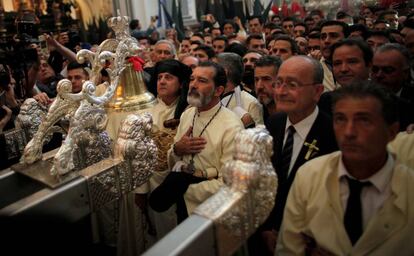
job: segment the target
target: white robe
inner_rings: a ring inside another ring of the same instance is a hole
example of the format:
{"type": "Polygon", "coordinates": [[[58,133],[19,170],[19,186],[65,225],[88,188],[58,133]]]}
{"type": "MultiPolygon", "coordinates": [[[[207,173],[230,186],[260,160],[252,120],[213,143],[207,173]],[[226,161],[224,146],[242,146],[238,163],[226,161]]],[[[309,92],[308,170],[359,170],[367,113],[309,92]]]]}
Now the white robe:
{"type": "MultiPolygon", "coordinates": [[[[196,207],[212,195],[216,193],[223,184],[222,175],[220,171],[224,164],[232,159],[234,152],[234,136],[245,127],[238,116],[225,107],[221,107],[219,112],[205,130],[201,137],[205,138],[207,142],[206,147],[198,154],[194,155],[194,165],[196,170],[204,170],[208,175],[208,177],[217,177],[195,184],[190,185],[184,197],[189,215],[196,207]]],[[[193,136],[198,137],[203,129],[212,117],[217,111],[220,106],[220,103],[211,109],[200,113],[196,113],[196,108],[192,107],[188,109],[182,114],[174,142],[180,140],[192,124],[193,118],[195,114],[197,115],[195,119],[193,130],[193,136]]],[[[176,156],[173,151],[173,147],[171,147],[168,153],[168,165],[171,170],[177,161],[182,160],[188,164],[191,159],[191,155],[185,155],[181,157],[176,156]]]]}
{"type": "MultiPolygon", "coordinates": [[[[156,240],[160,239],[173,229],[177,224],[177,220],[175,212],[176,207],[172,206],[171,208],[164,212],[160,213],[154,211],[148,206],[148,212],[152,223],[154,224],[157,235],[156,236],[156,240]]],[[[153,107],[147,110],[153,117],[153,130],[158,131],[156,130],[164,131],[168,129],[164,127],[164,121],[174,118],[174,114],[178,103],[178,97],[172,104],[168,105],[164,102],[159,97],[157,104],[153,107]]],[[[142,194],[146,194],[151,192],[160,185],[168,174],[169,170],[154,172],[148,181],[136,189],[134,193],[142,194]]],[[[149,237],[144,231],[144,235],[149,242],[150,246],[155,240],[151,241],[151,237],[149,237]]]]}
{"type": "Polygon", "coordinates": [[[222,104],[228,108],[228,109],[233,110],[237,105],[238,107],[238,103],[236,99],[237,98],[236,94],[239,93],[240,97],[240,107],[247,111],[250,114],[256,125],[263,124],[264,124],[263,117],[263,107],[259,101],[254,97],[245,91],[241,90],[240,92],[240,86],[237,86],[234,93],[229,95],[228,95],[221,100],[222,104]]]}

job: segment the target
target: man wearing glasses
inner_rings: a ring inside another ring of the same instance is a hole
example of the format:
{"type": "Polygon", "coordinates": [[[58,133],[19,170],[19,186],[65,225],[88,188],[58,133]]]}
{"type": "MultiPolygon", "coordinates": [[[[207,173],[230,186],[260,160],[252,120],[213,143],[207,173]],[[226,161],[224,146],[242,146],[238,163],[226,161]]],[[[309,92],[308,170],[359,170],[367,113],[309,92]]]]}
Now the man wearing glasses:
{"type": "Polygon", "coordinates": [[[371,79],[393,91],[398,97],[398,103],[400,111],[400,130],[405,130],[408,125],[414,122],[414,114],[412,110],[414,107],[414,90],[410,85],[410,61],[408,49],[398,44],[392,43],[388,43],[378,48],[374,55],[372,68],[371,71],[371,79]]]}
{"type": "Polygon", "coordinates": [[[282,63],[280,67],[274,87],[275,100],[278,111],[282,112],[270,117],[267,126],[274,141],[272,162],[278,176],[278,188],[275,205],[274,209],[263,227],[262,236],[266,245],[269,250],[274,250],[277,233],[280,227],[282,221],[283,211],[290,188],[296,174],[297,169],[307,161],[314,158],[337,150],[337,146],[333,131],[331,118],[326,114],[320,111],[316,105],[324,89],[323,83],[323,69],[319,61],[307,56],[293,56],[282,63]]]}

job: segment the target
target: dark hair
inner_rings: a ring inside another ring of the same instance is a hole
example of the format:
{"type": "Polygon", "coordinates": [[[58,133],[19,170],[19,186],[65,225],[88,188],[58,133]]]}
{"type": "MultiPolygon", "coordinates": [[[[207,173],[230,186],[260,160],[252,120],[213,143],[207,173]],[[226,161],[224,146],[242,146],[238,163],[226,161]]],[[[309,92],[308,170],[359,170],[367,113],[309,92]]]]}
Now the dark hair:
{"type": "Polygon", "coordinates": [[[398,11],[390,9],[389,9],[387,10],[386,10],[380,13],[379,17],[377,18],[380,20],[384,19],[385,16],[390,14],[394,15],[398,15],[398,11]]]}
{"type": "Polygon", "coordinates": [[[232,43],[226,47],[224,51],[225,52],[232,52],[237,54],[241,56],[241,57],[245,55],[248,50],[247,47],[242,44],[238,43],[232,43]]]}
{"type": "Polygon", "coordinates": [[[85,74],[85,75],[89,76],[89,74],[86,69],[87,68],[89,67],[88,64],[81,64],[76,61],[74,61],[70,62],[67,66],[67,71],[68,71],[76,69],[82,69],[85,74]]]}
{"type": "Polygon", "coordinates": [[[344,35],[345,38],[349,36],[349,26],[345,23],[340,21],[334,20],[327,20],[329,21],[325,21],[321,24],[320,29],[322,32],[323,27],[330,26],[338,26],[342,27],[342,31],[344,35]]]}
{"type": "Polygon", "coordinates": [[[397,102],[397,97],[388,89],[372,81],[366,80],[361,80],[357,81],[353,81],[350,85],[342,87],[332,92],[332,107],[334,108],[337,102],[340,100],[348,98],[357,98],[361,99],[369,97],[373,97],[377,99],[381,104],[381,109],[382,115],[385,121],[388,125],[392,125],[399,120],[399,114],[397,102]]]}
{"type": "Polygon", "coordinates": [[[308,39],[319,39],[320,41],[320,32],[316,30],[314,30],[308,34],[308,39]]]}
{"type": "MultiPolygon", "coordinates": [[[[260,55],[263,56],[265,55],[263,51],[254,49],[251,49],[247,51],[245,55],[249,53],[255,53],[260,55]]],[[[243,55],[242,57],[244,57],[243,55]]]]}
{"type": "Polygon", "coordinates": [[[139,29],[139,20],[137,19],[132,19],[129,24],[130,31],[131,30],[139,29]]]}
{"type": "Polygon", "coordinates": [[[361,36],[365,41],[368,36],[368,30],[366,26],[362,24],[354,24],[349,27],[349,33],[351,34],[353,32],[357,31],[361,32],[361,36]]]}
{"type": "Polygon", "coordinates": [[[297,54],[299,53],[299,49],[297,45],[296,41],[289,36],[287,35],[277,35],[279,36],[275,37],[275,42],[278,41],[283,40],[281,41],[286,41],[290,43],[291,47],[292,54],[297,54]]]}
{"type": "Polygon", "coordinates": [[[308,28],[306,24],[303,22],[298,22],[294,24],[294,27],[301,26],[305,28],[305,31],[303,36],[306,37],[308,32],[308,28]]]}
{"type": "Polygon", "coordinates": [[[342,19],[351,17],[353,17],[344,11],[339,11],[338,13],[337,11],[336,18],[337,19],[342,19]]]}
{"type": "Polygon", "coordinates": [[[382,45],[377,49],[377,53],[380,53],[394,50],[395,51],[399,52],[403,57],[405,61],[407,66],[409,67],[410,65],[411,54],[409,50],[404,46],[400,44],[396,43],[387,43],[383,45],[382,45]]]}
{"type": "Polygon", "coordinates": [[[227,37],[223,35],[218,35],[220,36],[216,36],[212,41],[212,42],[219,41],[224,41],[226,46],[228,45],[228,39],[227,37]]]}
{"type": "Polygon", "coordinates": [[[313,21],[312,17],[311,16],[307,16],[304,18],[304,22],[309,21],[313,21]]]}
{"type": "Polygon", "coordinates": [[[250,21],[257,18],[260,24],[263,24],[263,21],[262,16],[258,15],[255,15],[248,17],[248,21],[250,21]]]}
{"type": "Polygon", "coordinates": [[[264,43],[264,40],[262,35],[260,34],[251,34],[247,37],[246,42],[246,46],[250,46],[249,45],[252,39],[261,40],[263,40],[264,43]]]}
{"type": "Polygon", "coordinates": [[[361,50],[362,51],[365,64],[367,66],[371,63],[372,63],[373,56],[373,52],[371,48],[366,42],[359,39],[348,38],[339,41],[335,43],[331,46],[331,53],[329,57],[329,59],[332,64],[332,60],[335,50],[340,47],[345,46],[355,46],[361,50]]]}
{"type": "Polygon", "coordinates": [[[227,78],[226,73],[223,67],[220,65],[216,63],[211,61],[206,61],[208,62],[202,62],[197,66],[200,67],[210,67],[214,69],[215,70],[214,74],[214,78],[213,78],[215,86],[216,87],[220,86],[224,86],[225,87],[227,83],[227,78]]]}
{"type": "Polygon", "coordinates": [[[274,56],[266,55],[256,61],[255,66],[258,67],[267,67],[271,66],[275,69],[278,70],[281,64],[282,64],[282,60],[278,57],[274,56]]]}
{"type": "Polygon", "coordinates": [[[264,25],[264,28],[272,30],[280,27],[276,24],[271,22],[267,23],[264,25]]]}
{"type": "MultiPolygon", "coordinates": [[[[403,26],[404,27],[405,27],[409,28],[414,29],[414,19],[410,19],[407,17],[408,18],[404,21],[403,26]]],[[[413,14],[414,16],[414,13],[413,14]]]]}
{"type": "Polygon", "coordinates": [[[224,52],[217,55],[217,60],[220,65],[224,67],[227,72],[227,80],[230,81],[237,86],[238,85],[240,84],[241,80],[244,70],[243,62],[242,61],[242,57],[235,53],[228,52],[224,52]]]}
{"type": "Polygon", "coordinates": [[[202,44],[197,47],[196,47],[194,51],[204,51],[207,55],[209,59],[213,58],[215,55],[214,49],[211,47],[207,45],[202,44]]]}
{"type": "Polygon", "coordinates": [[[287,16],[289,17],[285,17],[282,21],[282,24],[287,21],[292,21],[294,24],[296,21],[297,20],[293,17],[291,16],[287,16]]]}
{"type": "Polygon", "coordinates": [[[380,19],[376,19],[378,20],[375,20],[374,24],[373,22],[374,26],[378,24],[385,23],[383,24],[388,24],[389,25],[388,21],[380,19]]]}
{"type": "Polygon", "coordinates": [[[324,18],[323,11],[319,9],[315,9],[311,11],[309,15],[312,16],[317,15],[321,17],[322,18],[324,18]]]}
{"type": "Polygon", "coordinates": [[[389,41],[391,41],[391,39],[388,31],[386,30],[387,31],[382,31],[370,30],[368,34],[367,39],[374,36],[380,37],[384,37],[389,41]]]}
{"type": "Polygon", "coordinates": [[[223,22],[222,30],[224,30],[224,26],[227,24],[230,24],[233,28],[236,34],[239,30],[239,26],[232,20],[228,19],[223,22]]]}

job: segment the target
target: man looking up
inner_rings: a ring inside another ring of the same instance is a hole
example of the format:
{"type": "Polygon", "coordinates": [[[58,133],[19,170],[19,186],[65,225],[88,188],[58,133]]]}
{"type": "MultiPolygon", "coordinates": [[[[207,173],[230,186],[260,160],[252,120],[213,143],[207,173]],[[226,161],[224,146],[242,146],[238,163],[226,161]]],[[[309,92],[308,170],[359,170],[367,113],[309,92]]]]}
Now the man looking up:
{"type": "Polygon", "coordinates": [[[168,210],[174,203],[178,203],[177,208],[178,221],[182,221],[187,215],[192,213],[195,208],[209,197],[217,192],[223,184],[222,175],[220,171],[223,164],[231,160],[233,156],[234,144],[234,135],[244,128],[240,120],[234,113],[223,106],[220,101],[220,97],[227,82],[225,71],[220,65],[212,62],[202,62],[194,70],[190,78],[189,90],[187,100],[192,107],[188,109],[182,114],[173,145],[168,153],[168,164],[171,171],[161,185],[154,190],[150,197],[150,204],[153,209],[160,212],[168,210]],[[181,202],[184,195],[185,204],[181,202]]]}

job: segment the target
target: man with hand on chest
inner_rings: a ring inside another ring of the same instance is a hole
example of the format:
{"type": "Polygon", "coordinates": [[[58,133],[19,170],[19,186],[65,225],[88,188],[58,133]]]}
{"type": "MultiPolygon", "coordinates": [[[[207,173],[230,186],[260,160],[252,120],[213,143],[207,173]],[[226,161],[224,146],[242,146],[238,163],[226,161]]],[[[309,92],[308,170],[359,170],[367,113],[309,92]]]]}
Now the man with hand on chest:
{"type": "Polygon", "coordinates": [[[191,107],[182,114],[173,145],[168,153],[168,162],[171,172],[164,181],[151,195],[150,204],[153,209],[160,212],[167,210],[172,204],[177,203],[177,211],[178,221],[182,221],[187,215],[192,213],[195,208],[216,192],[223,185],[222,176],[220,169],[224,164],[232,159],[234,150],[234,137],[236,133],[243,129],[243,125],[238,116],[221,104],[220,99],[227,81],[225,70],[218,64],[211,62],[203,62],[195,68],[190,78],[189,90],[187,100],[191,107]],[[184,197],[185,205],[182,199],[184,197]]]}

